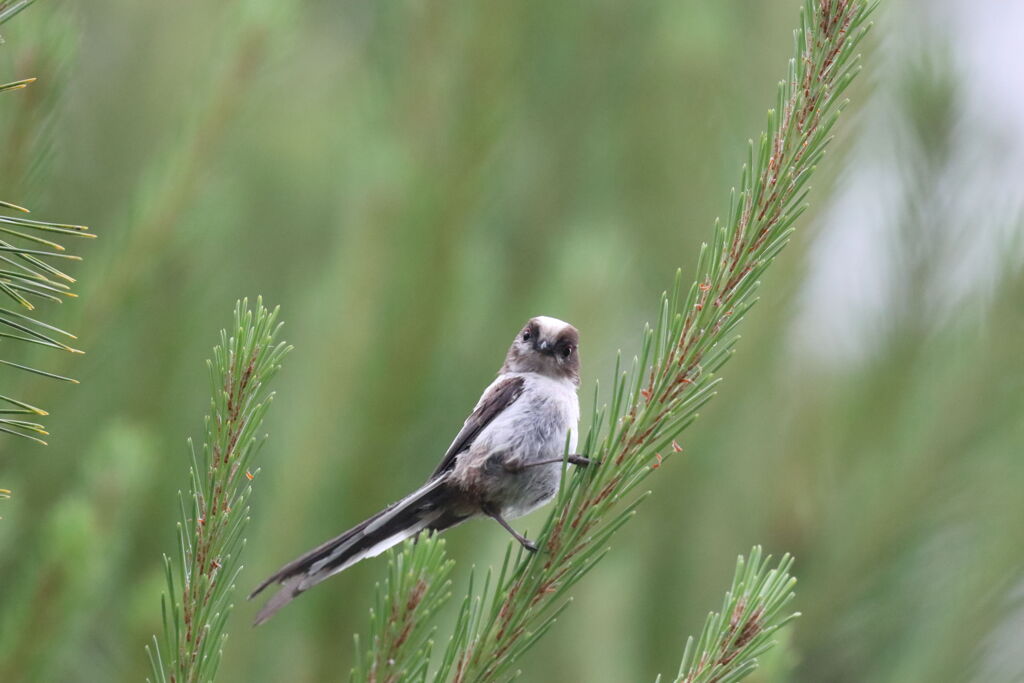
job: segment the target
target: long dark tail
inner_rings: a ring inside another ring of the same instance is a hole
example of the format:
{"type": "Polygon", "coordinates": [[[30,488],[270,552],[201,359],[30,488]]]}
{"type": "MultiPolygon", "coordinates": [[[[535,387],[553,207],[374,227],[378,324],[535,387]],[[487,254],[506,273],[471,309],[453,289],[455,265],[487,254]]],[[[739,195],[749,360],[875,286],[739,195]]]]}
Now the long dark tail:
{"type": "Polygon", "coordinates": [[[255,619],[254,625],[262,624],[281,608],[304,591],[365,558],[376,556],[393,546],[425,530],[439,531],[458,524],[467,517],[453,515],[445,504],[451,495],[442,477],[431,481],[410,495],[349,530],[317,547],[286,565],[265,580],[249,596],[250,600],[274,582],[283,587],[268,600],[255,619]]]}

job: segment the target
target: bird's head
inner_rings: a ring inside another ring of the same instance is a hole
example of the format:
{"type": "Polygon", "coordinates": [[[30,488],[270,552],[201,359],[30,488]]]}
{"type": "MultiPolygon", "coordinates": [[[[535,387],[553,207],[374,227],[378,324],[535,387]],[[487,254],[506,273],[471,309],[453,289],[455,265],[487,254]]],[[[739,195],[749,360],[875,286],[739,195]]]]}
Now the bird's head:
{"type": "Polygon", "coordinates": [[[501,372],[532,372],[558,379],[569,379],[578,385],[580,364],[579,357],[579,333],[575,327],[561,320],[545,316],[531,318],[518,333],[509,350],[501,372]]]}

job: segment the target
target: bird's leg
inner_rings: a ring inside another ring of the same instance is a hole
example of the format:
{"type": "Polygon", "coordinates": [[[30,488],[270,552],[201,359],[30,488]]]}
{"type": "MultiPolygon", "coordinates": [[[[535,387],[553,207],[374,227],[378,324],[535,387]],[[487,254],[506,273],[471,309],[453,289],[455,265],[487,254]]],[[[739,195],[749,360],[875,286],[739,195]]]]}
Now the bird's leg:
{"type": "MultiPolygon", "coordinates": [[[[528,463],[512,462],[506,463],[506,469],[511,472],[519,472],[526,469],[526,468],[563,462],[563,458],[559,457],[550,459],[528,463]]],[[[581,455],[575,454],[570,454],[564,459],[571,464],[582,467],[586,467],[597,462],[581,455]]]]}
{"type": "Polygon", "coordinates": [[[527,550],[534,553],[538,550],[537,546],[510,526],[506,520],[493,508],[489,506],[484,506],[483,513],[490,517],[496,521],[506,530],[527,550]]]}

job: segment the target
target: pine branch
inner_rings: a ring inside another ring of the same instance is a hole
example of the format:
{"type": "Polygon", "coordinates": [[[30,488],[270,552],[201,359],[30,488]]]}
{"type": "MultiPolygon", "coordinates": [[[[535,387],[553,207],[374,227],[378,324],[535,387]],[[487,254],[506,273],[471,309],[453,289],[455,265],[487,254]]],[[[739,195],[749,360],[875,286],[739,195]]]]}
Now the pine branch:
{"type": "Polygon", "coordinates": [[[164,555],[167,592],[162,598],[164,630],[162,642],[154,635],[152,647],[146,646],[154,672],[151,680],[163,683],[203,683],[213,680],[219,663],[235,580],[241,568],[240,555],[249,518],[248,502],[255,472],[252,460],[265,438],[257,434],[274,395],[265,389],[291,347],[275,340],[281,325],[276,322],[278,311],[268,312],[258,298],[255,311],[250,310],[246,299],[237,304],[231,333],[222,329],[220,344],[214,348],[213,359],[209,361],[212,394],[210,414],[206,417],[206,439],[199,454],[192,448],[189,498],[179,495],[181,518],[177,529],[178,545],[174,560],[164,555]]]}
{"type": "Polygon", "coordinates": [[[831,132],[846,101],[840,98],[860,69],[856,46],[867,31],[866,19],[872,8],[863,0],[806,0],[795,36],[795,56],[790,61],[787,79],[779,83],[776,109],[769,110],[767,127],[758,144],[750,143],[747,164],[743,167],[739,193],[734,190],[726,221],[716,221],[713,241],[701,247],[695,281],[684,291],[679,273],[672,291],[662,297],[657,325],[644,328],[640,357],[634,358],[631,374],[617,370],[609,405],[601,406],[596,392],[590,429],[581,452],[600,463],[568,478],[537,541],[543,551],[536,556],[508,555],[490,594],[485,588],[481,600],[468,596],[453,638],[435,680],[478,681],[507,680],[516,674],[514,666],[526,650],[551,627],[559,612],[567,606],[566,592],[606,554],[610,538],[634,513],[646,494],[637,495],[634,489],[670,455],[681,450],[675,438],[697,418],[697,411],[714,396],[718,371],[734,352],[736,326],[753,304],[761,275],[789,240],[795,220],[806,210],[807,183],[831,138],[831,132]]]}
{"type": "MultiPolygon", "coordinates": [[[[79,261],[80,257],[68,253],[64,245],[54,240],[61,236],[95,238],[84,226],[31,220],[18,215],[0,215],[0,292],[13,302],[14,306],[33,312],[40,301],[59,302],[78,296],[69,290],[75,279],[52,264],[52,259],[79,261]]],[[[74,335],[20,313],[0,308],[0,340],[13,340],[73,353],[83,353],[46,333],[51,332],[74,340],[74,335]]],[[[40,437],[48,434],[44,426],[36,422],[5,416],[12,415],[46,416],[46,411],[10,397],[0,395],[0,403],[15,407],[0,411],[0,432],[22,437],[46,445],[40,437]]],[[[0,25],[31,4],[32,0],[13,0],[0,3],[0,25]]],[[[70,378],[1,359],[0,364],[38,375],[65,381],[76,382],[70,378]]],[[[36,78],[25,78],[0,85],[0,93],[21,90],[34,82],[36,78]]],[[[0,211],[11,211],[23,214],[30,210],[9,201],[0,201],[0,211]]]]}
{"type": "Polygon", "coordinates": [[[32,4],[36,0],[7,0],[0,3],[0,24],[5,22],[32,4]]]}
{"type": "Polygon", "coordinates": [[[694,282],[684,292],[678,272],[672,293],[663,295],[656,326],[644,330],[640,355],[634,359],[632,373],[616,371],[609,405],[601,408],[596,392],[593,418],[582,452],[601,463],[574,475],[564,484],[538,542],[543,551],[536,557],[519,557],[514,564],[506,562],[485,613],[464,643],[455,643],[456,681],[503,681],[515,675],[516,660],[553,624],[558,612],[566,606],[566,592],[603,557],[612,534],[632,517],[644,497],[633,490],[670,455],[682,451],[675,438],[696,419],[698,409],[715,395],[719,370],[733,353],[735,327],[753,304],[761,275],[790,238],[795,220],[806,210],[807,182],[822,157],[845,101],[840,97],[860,70],[856,46],[864,36],[870,7],[862,0],[806,0],[787,78],[779,83],[776,109],[769,111],[767,127],[758,144],[750,143],[748,163],[743,166],[738,194],[734,189],[726,222],[716,221],[712,245],[701,245],[694,282]]]}
{"type": "Polygon", "coordinates": [[[352,681],[365,681],[373,683],[396,683],[414,680],[424,680],[429,666],[435,628],[430,622],[437,610],[451,596],[449,575],[455,562],[445,556],[443,539],[432,536],[405,542],[401,549],[389,555],[388,574],[383,585],[377,585],[375,607],[371,610],[369,651],[362,655],[359,637],[355,637],[357,660],[350,677],[352,681]]]}
{"type": "Polygon", "coordinates": [[[786,554],[774,569],[768,570],[770,556],[762,558],[761,546],[755,546],[751,551],[748,561],[739,556],[731,589],[727,592],[720,612],[709,614],[699,639],[688,638],[679,671],[674,683],[731,683],[742,679],[758,667],[758,658],[775,644],[771,639],[775,632],[797,617],[799,612],[780,617],[782,610],[794,597],[792,590],[797,580],[788,573],[793,559],[786,554]]]}

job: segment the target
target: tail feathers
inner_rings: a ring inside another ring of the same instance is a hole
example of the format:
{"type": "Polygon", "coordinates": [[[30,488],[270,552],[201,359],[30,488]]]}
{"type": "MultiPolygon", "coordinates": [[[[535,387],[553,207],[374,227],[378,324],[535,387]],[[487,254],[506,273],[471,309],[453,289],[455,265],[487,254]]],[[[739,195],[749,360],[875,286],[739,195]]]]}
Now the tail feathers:
{"type": "Polygon", "coordinates": [[[262,624],[281,608],[300,594],[329,577],[368,557],[373,557],[426,529],[441,530],[457,523],[464,518],[452,518],[442,504],[447,494],[443,479],[438,479],[428,483],[413,493],[351,529],[317,547],[283,567],[264,581],[248,596],[250,600],[274,582],[282,585],[281,589],[268,600],[255,619],[254,625],[262,624]]]}

